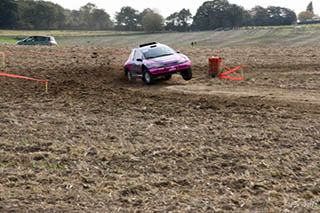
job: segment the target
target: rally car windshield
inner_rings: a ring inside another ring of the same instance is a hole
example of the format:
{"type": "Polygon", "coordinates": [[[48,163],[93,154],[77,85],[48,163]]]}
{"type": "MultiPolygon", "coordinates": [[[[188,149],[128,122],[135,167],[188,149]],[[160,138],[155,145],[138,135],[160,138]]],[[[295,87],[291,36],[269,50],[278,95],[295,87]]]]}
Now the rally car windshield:
{"type": "Polygon", "coordinates": [[[156,58],[164,56],[173,55],[175,52],[170,48],[166,46],[159,46],[157,47],[150,48],[148,49],[144,49],[143,52],[145,58],[147,59],[156,58]]]}

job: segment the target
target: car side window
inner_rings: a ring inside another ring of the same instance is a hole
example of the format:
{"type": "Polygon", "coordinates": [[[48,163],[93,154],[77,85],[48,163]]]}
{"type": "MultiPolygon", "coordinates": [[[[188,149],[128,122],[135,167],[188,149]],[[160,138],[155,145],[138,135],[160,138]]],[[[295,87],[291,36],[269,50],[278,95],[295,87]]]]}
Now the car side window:
{"type": "Polygon", "coordinates": [[[46,41],[47,39],[47,37],[45,37],[37,36],[35,40],[38,41],[46,41]]]}
{"type": "Polygon", "coordinates": [[[134,60],[141,59],[142,59],[142,55],[140,51],[138,50],[135,51],[134,60]]]}
{"type": "Polygon", "coordinates": [[[26,39],[27,42],[31,42],[34,41],[34,37],[30,37],[26,39]]]}
{"type": "Polygon", "coordinates": [[[134,60],[134,55],[136,50],[132,50],[132,51],[129,57],[129,60],[132,61],[134,60]]]}

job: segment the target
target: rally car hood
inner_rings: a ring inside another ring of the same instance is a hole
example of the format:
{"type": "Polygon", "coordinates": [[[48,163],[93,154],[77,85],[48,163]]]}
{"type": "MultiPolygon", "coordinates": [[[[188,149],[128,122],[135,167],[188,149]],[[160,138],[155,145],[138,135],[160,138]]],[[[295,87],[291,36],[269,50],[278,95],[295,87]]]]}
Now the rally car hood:
{"type": "Polygon", "coordinates": [[[157,64],[169,64],[176,63],[180,60],[182,59],[180,58],[185,58],[187,57],[181,54],[174,54],[172,55],[171,55],[155,58],[144,60],[144,62],[150,65],[157,64]]]}

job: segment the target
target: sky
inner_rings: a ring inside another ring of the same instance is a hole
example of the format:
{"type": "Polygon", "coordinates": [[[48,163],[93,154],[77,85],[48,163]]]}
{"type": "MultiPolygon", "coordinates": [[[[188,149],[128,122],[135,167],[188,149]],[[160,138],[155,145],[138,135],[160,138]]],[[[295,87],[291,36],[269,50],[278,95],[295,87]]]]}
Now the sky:
{"type": "MultiPolygon", "coordinates": [[[[159,13],[166,18],[171,14],[175,12],[179,12],[182,8],[190,9],[192,16],[196,14],[197,10],[206,0],[44,0],[46,1],[50,1],[58,4],[67,9],[74,9],[78,10],[80,7],[85,5],[89,2],[94,4],[100,9],[104,9],[113,19],[117,11],[118,13],[123,6],[129,6],[141,12],[146,8],[150,8],[155,10],[159,13]]],[[[311,0],[229,0],[229,3],[236,4],[245,8],[246,9],[250,9],[256,6],[261,6],[265,8],[269,6],[276,6],[288,8],[294,11],[297,15],[301,12],[306,10],[307,6],[311,0]]],[[[317,1],[313,1],[313,6],[315,14],[318,14],[320,11],[320,3],[317,1]]]]}

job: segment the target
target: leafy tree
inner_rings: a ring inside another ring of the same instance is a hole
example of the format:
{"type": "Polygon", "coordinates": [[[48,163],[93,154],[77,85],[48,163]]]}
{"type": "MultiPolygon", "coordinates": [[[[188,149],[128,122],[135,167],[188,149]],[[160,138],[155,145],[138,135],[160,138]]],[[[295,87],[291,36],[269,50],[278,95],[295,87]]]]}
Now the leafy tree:
{"type": "Polygon", "coordinates": [[[228,7],[226,20],[228,21],[228,26],[233,27],[237,27],[241,26],[245,23],[246,19],[246,12],[244,8],[235,4],[230,4],[228,7]]]}
{"type": "Polygon", "coordinates": [[[87,29],[91,28],[92,20],[91,21],[92,17],[91,16],[94,10],[98,8],[97,7],[96,5],[91,3],[87,3],[87,4],[81,7],[80,7],[79,11],[80,25],[81,23],[80,27],[83,29],[87,29]]]}
{"type": "Polygon", "coordinates": [[[144,9],[141,13],[138,14],[138,22],[137,26],[138,30],[143,30],[142,21],[143,18],[146,14],[151,13],[155,13],[155,11],[149,8],[144,9]]]}
{"type": "Polygon", "coordinates": [[[305,22],[303,21],[311,20],[314,16],[314,14],[312,12],[308,11],[304,11],[300,13],[299,12],[298,18],[300,22],[305,22]]]}
{"type": "Polygon", "coordinates": [[[46,2],[38,1],[36,2],[26,2],[24,3],[28,5],[24,5],[20,18],[20,19],[24,21],[22,22],[25,27],[32,29],[44,30],[45,29],[57,29],[58,27],[58,23],[60,23],[64,22],[65,18],[58,10],[56,5],[50,2],[46,2]]]}
{"type": "Polygon", "coordinates": [[[252,26],[254,25],[253,21],[253,17],[251,16],[250,11],[246,10],[245,10],[243,14],[243,19],[242,26],[252,26]]]}
{"type": "Polygon", "coordinates": [[[116,29],[122,30],[126,30],[133,31],[138,30],[139,16],[138,11],[128,6],[124,6],[126,7],[122,7],[120,12],[116,13],[116,18],[115,16],[116,22],[116,29]]]}
{"type": "Polygon", "coordinates": [[[80,11],[78,10],[65,10],[66,22],[65,24],[67,29],[72,29],[76,30],[77,29],[81,29],[81,20],[80,11]]]}
{"type": "MultiPolygon", "coordinates": [[[[207,1],[202,4],[197,11],[196,15],[194,17],[193,25],[193,29],[198,30],[212,30],[217,28],[232,27],[249,26],[253,25],[257,26],[280,25],[289,25],[295,23],[297,18],[295,13],[291,10],[286,8],[278,7],[273,7],[271,6],[266,9],[260,6],[254,7],[251,11],[247,11],[242,7],[235,4],[231,4],[226,0],[210,0],[212,1],[207,1]]],[[[175,21],[175,14],[173,14],[172,17],[167,17],[175,21]]],[[[169,22],[170,25],[175,22],[169,22]]]]}
{"type": "Polygon", "coordinates": [[[160,14],[153,12],[148,12],[142,19],[142,24],[144,31],[149,32],[153,32],[162,31],[163,29],[164,24],[164,20],[162,16],[160,14]]]}
{"type": "Polygon", "coordinates": [[[308,5],[306,11],[308,11],[314,14],[313,4],[312,0],[308,5]]]}
{"type": "Polygon", "coordinates": [[[66,16],[66,10],[64,8],[57,4],[53,4],[52,6],[54,10],[55,17],[54,18],[54,22],[56,23],[53,23],[55,29],[64,29],[66,26],[67,17],[66,16]]]}
{"type": "Polygon", "coordinates": [[[225,26],[225,22],[226,14],[229,3],[227,0],[214,0],[210,1],[207,1],[203,3],[197,11],[196,15],[194,16],[193,25],[195,25],[197,29],[202,30],[211,30],[225,26]]]}
{"type": "Polygon", "coordinates": [[[189,27],[190,24],[189,23],[192,18],[192,15],[189,9],[183,9],[179,12],[178,16],[180,31],[187,31],[189,27]]]}
{"type": "Polygon", "coordinates": [[[192,15],[189,9],[183,9],[179,12],[180,13],[176,12],[172,14],[168,17],[166,18],[167,24],[166,22],[166,27],[168,30],[183,31],[188,31],[190,24],[189,25],[191,18],[192,20],[192,15]]]}
{"type": "Polygon", "coordinates": [[[41,30],[50,29],[70,29],[93,30],[99,30],[110,29],[114,26],[109,16],[103,9],[99,9],[93,4],[89,3],[83,6],[78,10],[67,10],[57,4],[51,2],[28,0],[17,0],[19,14],[17,24],[18,29],[37,29],[41,30]]]}
{"type": "Polygon", "coordinates": [[[295,13],[291,10],[286,8],[281,7],[277,7],[271,6],[265,9],[265,8],[258,6],[256,6],[252,11],[253,17],[252,17],[254,25],[257,26],[269,26],[286,25],[290,25],[296,22],[297,18],[295,13]]]}
{"type": "Polygon", "coordinates": [[[294,23],[295,23],[297,18],[295,13],[291,10],[286,8],[269,6],[267,9],[269,18],[268,24],[272,26],[281,25],[290,25],[294,23]]]}
{"type": "Polygon", "coordinates": [[[269,25],[269,17],[268,10],[260,6],[257,6],[253,8],[251,12],[252,14],[252,21],[254,26],[265,26],[269,25]]]}
{"type": "Polygon", "coordinates": [[[79,13],[74,12],[75,18],[80,20],[81,25],[77,26],[81,28],[80,29],[96,30],[111,29],[113,25],[109,15],[102,9],[98,9],[96,5],[91,3],[88,3],[80,8],[79,13]]]}
{"type": "Polygon", "coordinates": [[[4,28],[9,29],[15,28],[15,27],[17,23],[18,15],[18,6],[16,2],[12,0],[1,0],[0,3],[0,28],[4,28]]]}
{"type": "Polygon", "coordinates": [[[18,15],[17,28],[20,29],[33,29],[33,25],[31,24],[28,16],[29,16],[28,12],[27,11],[31,9],[34,5],[33,3],[29,3],[26,1],[19,1],[18,4],[18,11],[19,11],[18,15]]]}
{"type": "Polygon", "coordinates": [[[178,30],[179,24],[178,16],[179,14],[180,13],[176,12],[172,14],[166,18],[166,29],[168,30],[172,30],[174,31],[178,30]]]}
{"type": "Polygon", "coordinates": [[[243,7],[233,4],[229,4],[228,0],[213,0],[204,2],[202,6],[198,9],[196,15],[194,16],[194,20],[193,24],[194,28],[201,30],[212,30],[217,28],[228,27],[236,27],[241,26],[248,21],[246,16],[247,14],[243,7]]]}
{"type": "Polygon", "coordinates": [[[91,27],[88,29],[101,30],[105,30],[110,29],[113,27],[113,23],[110,18],[109,14],[107,13],[102,9],[94,9],[91,15],[91,27]]]}

